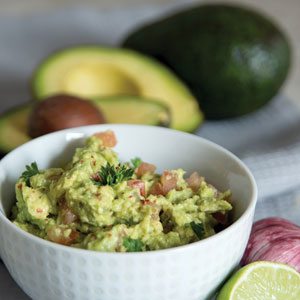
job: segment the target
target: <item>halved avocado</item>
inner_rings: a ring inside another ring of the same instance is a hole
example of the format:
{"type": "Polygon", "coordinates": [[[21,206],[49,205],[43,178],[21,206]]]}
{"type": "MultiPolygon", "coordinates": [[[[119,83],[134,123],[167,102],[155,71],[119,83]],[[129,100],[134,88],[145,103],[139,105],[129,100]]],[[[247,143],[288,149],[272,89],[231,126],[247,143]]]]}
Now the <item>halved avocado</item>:
{"type": "Polygon", "coordinates": [[[28,116],[31,110],[33,103],[27,103],[7,111],[3,113],[0,117],[0,148],[1,154],[7,153],[17,147],[30,140],[31,139],[27,133],[28,125],[28,116]]]}
{"type": "Polygon", "coordinates": [[[191,132],[195,130],[199,126],[203,119],[202,114],[195,99],[183,82],[178,79],[174,73],[155,60],[146,56],[130,50],[113,48],[108,48],[97,46],[83,46],[63,50],[53,54],[44,60],[37,69],[33,77],[32,85],[34,97],[39,100],[52,95],[60,93],[64,93],[86,98],[92,98],[96,96],[131,95],[139,96],[141,100],[145,97],[158,100],[168,105],[170,109],[172,116],[170,127],[180,130],[191,132]]]}
{"type": "Polygon", "coordinates": [[[139,97],[131,96],[114,96],[110,97],[101,98],[97,97],[93,98],[93,102],[100,108],[104,115],[108,123],[136,124],[155,125],[166,127],[170,126],[171,120],[171,116],[169,108],[164,104],[155,100],[145,99],[142,102],[139,97]]]}
{"type": "MultiPolygon", "coordinates": [[[[161,103],[156,101],[146,100],[141,101],[140,98],[127,96],[127,97],[120,96],[116,97],[97,98],[92,100],[95,105],[99,107],[103,113],[108,123],[117,123],[138,124],[151,125],[168,126],[170,122],[171,118],[168,107],[161,103]]],[[[2,154],[7,153],[17,147],[31,139],[31,138],[28,134],[28,118],[34,103],[30,102],[22,105],[3,113],[0,117],[0,151],[2,154]]]]}

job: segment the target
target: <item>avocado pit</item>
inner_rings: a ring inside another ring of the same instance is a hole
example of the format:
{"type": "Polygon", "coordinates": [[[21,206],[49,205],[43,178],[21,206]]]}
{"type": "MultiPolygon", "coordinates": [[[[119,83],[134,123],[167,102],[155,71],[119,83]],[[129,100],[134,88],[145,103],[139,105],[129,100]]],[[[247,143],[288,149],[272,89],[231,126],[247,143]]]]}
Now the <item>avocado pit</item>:
{"type": "Polygon", "coordinates": [[[29,122],[29,135],[33,138],[52,132],[63,129],[86,125],[99,124],[105,123],[105,119],[101,111],[97,108],[89,101],[84,100],[80,98],[64,94],[57,94],[59,95],[52,96],[36,104],[32,110],[28,120],[29,122]]]}

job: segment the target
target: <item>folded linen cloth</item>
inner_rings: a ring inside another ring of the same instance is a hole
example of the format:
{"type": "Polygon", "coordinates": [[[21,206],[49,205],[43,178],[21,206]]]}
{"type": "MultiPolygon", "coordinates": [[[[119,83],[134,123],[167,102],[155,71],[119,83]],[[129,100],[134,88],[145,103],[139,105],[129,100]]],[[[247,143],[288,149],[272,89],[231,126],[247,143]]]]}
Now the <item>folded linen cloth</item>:
{"type": "Polygon", "coordinates": [[[259,199],[265,199],[272,196],[279,195],[290,190],[300,188],[300,110],[298,106],[287,99],[283,96],[279,96],[269,104],[257,112],[235,119],[223,121],[206,122],[196,133],[223,146],[231,151],[241,158],[252,171],[257,182],[259,193],[259,199]]]}

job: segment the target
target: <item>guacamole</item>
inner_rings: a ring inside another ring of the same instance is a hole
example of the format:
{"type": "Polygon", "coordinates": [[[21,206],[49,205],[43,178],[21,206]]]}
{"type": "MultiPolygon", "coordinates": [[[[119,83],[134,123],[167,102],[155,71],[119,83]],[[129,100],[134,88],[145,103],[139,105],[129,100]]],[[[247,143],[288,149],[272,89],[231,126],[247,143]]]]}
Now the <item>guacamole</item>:
{"type": "Polygon", "coordinates": [[[111,149],[117,143],[113,131],[106,131],[87,138],[82,148],[77,148],[71,161],[63,167],[40,170],[35,162],[27,166],[15,186],[17,203],[12,210],[12,221],[22,229],[41,238],[57,243],[69,246],[97,251],[116,252],[129,252],[154,250],[168,248],[195,242],[215,234],[216,230],[228,225],[228,213],[232,208],[229,191],[221,192],[207,182],[196,172],[186,177],[184,169],[167,170],[157,175],[155,166],[136,157],[129,162],[120,162],[116,153],[111,149]]]}

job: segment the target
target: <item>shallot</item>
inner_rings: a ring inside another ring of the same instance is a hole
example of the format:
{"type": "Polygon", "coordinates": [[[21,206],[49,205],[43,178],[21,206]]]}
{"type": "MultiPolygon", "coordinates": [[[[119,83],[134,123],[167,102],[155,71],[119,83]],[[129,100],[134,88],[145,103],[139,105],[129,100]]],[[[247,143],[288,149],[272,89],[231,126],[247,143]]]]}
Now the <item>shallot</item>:
{"type": "Polygon", "coordinates": [[[269,261],[285,263],[295,268],[300,273],[300,227],[285,219],[274,217],[259,220],[253,225],[248,244],[241,263],[244,265],[256,261],[269,261]]]}

